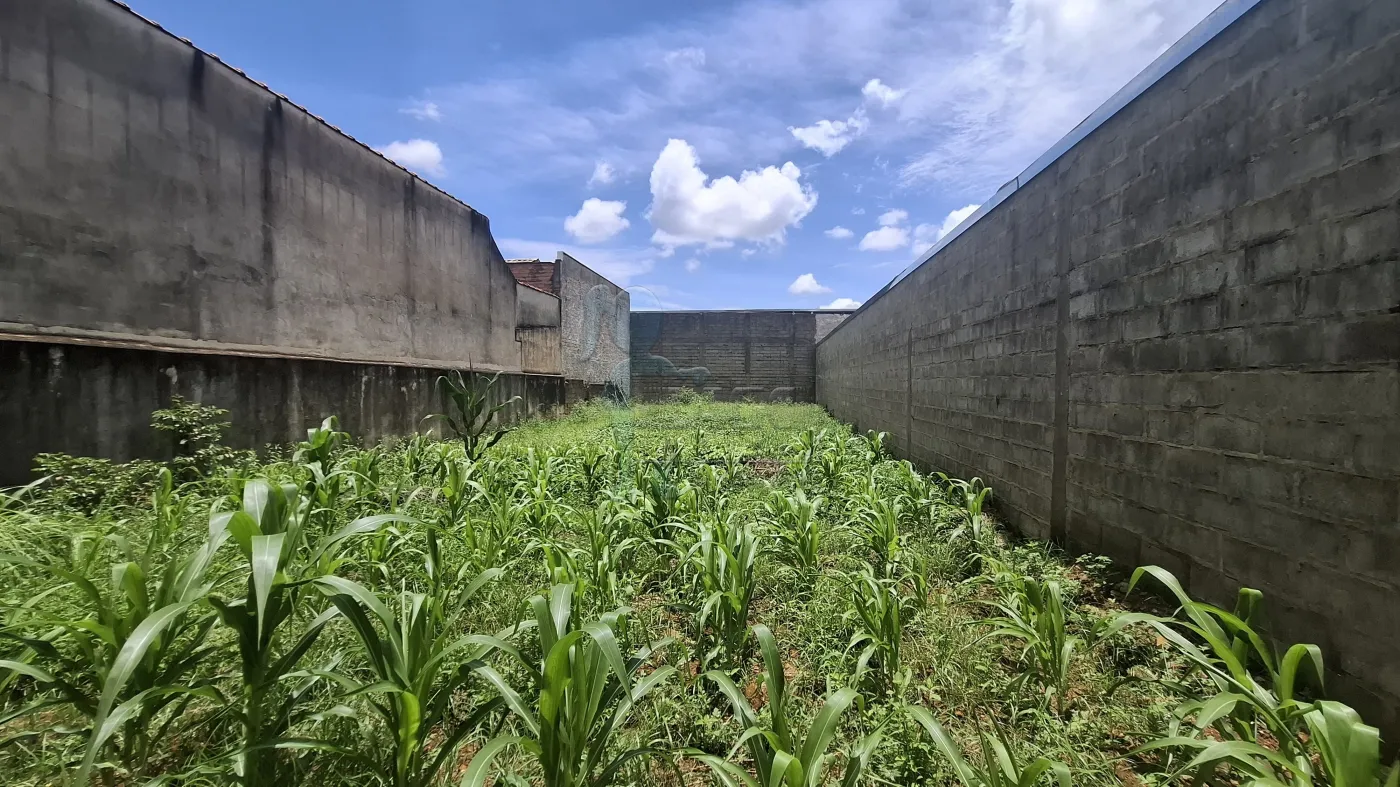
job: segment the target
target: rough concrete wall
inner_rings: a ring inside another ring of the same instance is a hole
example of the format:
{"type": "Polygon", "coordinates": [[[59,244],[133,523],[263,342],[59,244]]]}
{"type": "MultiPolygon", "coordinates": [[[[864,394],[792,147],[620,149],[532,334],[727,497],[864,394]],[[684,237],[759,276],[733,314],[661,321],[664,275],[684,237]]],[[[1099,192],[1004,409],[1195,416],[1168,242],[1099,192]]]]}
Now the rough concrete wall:
{"type": "MultiPolygon", "coordinates": [[[[0,396],[0,433],[4,433],[6,450],[0,453],[0,487],[23,483],[31,477],[32,459],[39,452],[62,452],[121,460],[169,457],[169,438],[148,428],[152,410],[168,406],[172,394],[230,409],[233,426],[228,439],[234,446],[252,448],[304,438],[305,430],[332,414],[339,416],[342,428],[366,442],[422,430],[425,415],[443,410],[435,382],[441,371],[419,367],[336,362],[298,358],[204,354],[34,341],[0,340],[0,374],[10,395],[0,396]]],[[[563,402],[563,381],[558,376],[501,375],[496,397],[522,396],[522,401],[508,408],[510,421],[544,413],[563,402]]]]}
{"type": "Polygon", "coordinates": [[[562,333],[563,373],[568,380],[584,383],[580,391],[591,392],[610,385],[625,396],[630,388],[630,294],[567,254],[560,252],[555,263],[562,304],[562,333]]]}
{"type": "Polygon", "coordinates": [[[515,325],[522,328],[531,327],[559,327],[561,323],[561,303],[559,298],[518,283],[516,291],[516,310],[515,325]]]}
{"type": "Polygon", "coordinates": [[[1009,521],[1031,535],[1061,538],[1075,548],[1103,552],[1129,566],[1156,562],[1177,572],[1198,595],[1228,603],[1241,584],[1263,589],[1280,638],[1320,643],[1336,673],[1329,690],[1356,705],[1369,722],[1400,730],[1400,603],[1400,248],[1400,3],[1383,0],[1264,0],[910,275],[837,329],[817,349],[818,399],[843,420],[891,433],[900,454],[944,470],[989,480],[1009,521]]]}
{"type": "Polygon", "coordinates": [[[631,368],[633,396],[643,401],[663,399],[686,387],[704,391],[723,401],[750,399],[761,401],[814,401],[814,349],[818,316],[812,311],[746,311],[674,312],[634,312],[631,316],[632,353],[631,368]]]}
{"type": "Polygon", "coordinates": [[[0,136],[0,327],[28,333],[55,331],[226,349],[456,365],[471,357],[479,367],[519,369],[514,319],[515,284],[482,216],[233,70],[106,0],[0,2],[0,108],[5,130],[0,136]]]}

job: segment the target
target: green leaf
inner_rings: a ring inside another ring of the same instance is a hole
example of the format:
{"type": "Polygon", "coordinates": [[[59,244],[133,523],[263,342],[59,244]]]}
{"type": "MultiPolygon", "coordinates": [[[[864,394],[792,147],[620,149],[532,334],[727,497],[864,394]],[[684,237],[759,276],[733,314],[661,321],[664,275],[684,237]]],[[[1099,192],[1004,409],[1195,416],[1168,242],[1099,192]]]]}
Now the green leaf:
{"type": "Polygon", "coordinates": [[[521,743],[521,738],[517,736],[500,736],[487,742],[473,757],[460,783],[460,787],[484,787],[488,776],[491,762],[508,746],[521,743]]]}
{"type": "Polygon", "coordinates": [[[157,642],[167,627],[177,620],[191,606],[190,602],[182,602],[161,608],[148,617],[137,626],[119,652],[106,679],[97,710],[93,720],[93,735],[90,739],[77,778],[78,784],[86,784],[97,754],[116,727],[105,724],[120,694],[153,644],[157,642]]]}
{"type": "Polygon", "coordinates": [[[256,600],[257,640],[262,641],[266,619],[267,604],[277,576],[280,571],[280,557],[285,536],[284,532],[271,535],[253,536],[251,543],[252,578],[256,600]]]}

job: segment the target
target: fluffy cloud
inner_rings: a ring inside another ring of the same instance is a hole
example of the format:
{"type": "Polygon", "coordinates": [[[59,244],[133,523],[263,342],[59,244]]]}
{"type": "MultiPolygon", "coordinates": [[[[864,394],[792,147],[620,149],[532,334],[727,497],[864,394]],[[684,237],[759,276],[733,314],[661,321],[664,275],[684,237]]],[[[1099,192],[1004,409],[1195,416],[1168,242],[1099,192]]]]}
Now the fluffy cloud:
{"type": "Polygon", "coordinates": [[[594,170],[587,183],[588,188],[614,183],[615,178],[615,171],[611,164],[605,161],[600,160],[595,163],[594,170]]]}
{"type": "Polygon", "coordinates": [[[409,115],[419,120],[430,121],[438,121],[442,120],[442,114],[438,104],[430,101],[414,101],[411,105],[400,110],[401,113],[409,115]]]}
{"type": "Polygon", "coordinates": [[[823,232],[829,238],[839,240],[852,238],[854,234],[850,229],[838,225],[823,232]]]}
{"type": "Polygon", "coordinates": [[[379,149],[380,153],[404,167],[420,174],[439,177],[445,174],[443,166],[443,154],[439,146],[434,142],[422,139],[412,139],[405,141],[395,141],[379,149]]]}
{"type": "Polygon", "coordinates": [[[842,310],[855,309],[859,308],[862,304],[861,302],[850,298],[842,297],[834,300],[830,303],[823,305],[820,309],[827,309],[842,310]]]}
{"type": "Polygon", "coordinates": [[[693,257],[685,261],[684,266],[685,270],[689,273],[695,273],[701,268],[701,261],[697,258],[693,257]]]}
{"type": "Polygon", "coordinates": [[[920,224],[914,228],[911,249],[915,256],[919,256],[931,246],[950,233],[960,224],[980,208],[980,204],[973,204],[951,211],[941,224],[920,224]]]}
{"type": "Polygon", "coordinates": [[[887,227],[899,225],[908,219],[908,212],[901,209],[893,209],[886,212],[879,217],[878,222],[882,227],[887,227]]]}
{"type": "Polygon", "coordinates": [[[564,228],[575,240],[587,244],[601,243],[615,236],[630,226],[630,222],[622,216],[627,203],[620,201],[606,201],[595,198],[588,198],[582,205],[578,213],[565,219],[564,228]]]}
{"type": "Polygon", "coordinates": [[[820,284],[811,273],[806,273],[801,275],[790,284],[788,288],[789,293],[795,295],[820,295],[832,292],[830,288],[820,284]]]}
{"type": "Polygon", "coordinates": [[[868,122],[863,111],[858,110],[852,117],[844,121],[819,120],[816,124],[806,127],[789,127],[788,131],[806,147],[820,152],[827,157],[834,155],[863,133],[868,127],[868,122]]]}
{"type": "Polygon", "coordinates": [[[732,175],[711,179],[700,169],[696,150],[683,139],[670,139],[654,163],[650,179],[652,202],[647,215],[655,229],[652,242],[670,248],[692,244],[723,245],[739,240],[769,243],[782,243],[787,228],[798,224],[817,205],[817,193],[800,181],[800,169],[790,162],[778,167],[770,166],[758,171],[743,171],[737,180],[732,175]]]}
{"type": "Polygon", "coordinates": [[[909,244],[910,239],[909,232],[906,228],[897,226],[885,226],[868,233],[863,237],[859,245],[859,250],[880,252],[896,250],[909,244]]]}
{"type": "Polygon", "coordinates": [[[863,96],[868,100],[878,103],[882,106],[887,107],[899,101],[904,95],[906,91],[902,90],[896,90],[882,83],[881,79],[875,78],[866,83],[862,90],[863,96]]]}

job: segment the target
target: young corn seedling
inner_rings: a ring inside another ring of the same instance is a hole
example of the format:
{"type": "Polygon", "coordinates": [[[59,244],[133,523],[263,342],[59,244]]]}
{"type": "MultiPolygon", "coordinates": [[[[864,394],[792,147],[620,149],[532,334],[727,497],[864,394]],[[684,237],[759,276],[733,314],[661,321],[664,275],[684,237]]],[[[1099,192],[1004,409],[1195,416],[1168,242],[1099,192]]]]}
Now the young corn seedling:
{"type": "Polygon", "coordinates": [[[775,492],[765,504],[766,517],[779,546],[779,551],[790,564],[805,576],[810,576],[818,570],[823,533],[823,524],[816,514],[825,501],[821,496],[809,500],[802,489],[798,488],[790,497],[775,492]]]}
{"type": "Polygon", "coordinates": [[[760,540],[749,525],[735,525],[731,515],[724,520],[705,520],[693,531],[697,542],[686,552],[681,564],[689,579],[691,608],[695,624],[696,656],[703,668],[716,662],[731,666],[744,657],[748,642],[748,617],[757,583],[755,567],[760,550],[760,540]]]}
{"type": "Polygon", "coordinates": [[[845,617],[855,622],[855,631],[847,647],[847,655],[859,651],[853,678],[857,686],[867,677],[872,677],[877,689],[882,692],[891,692],[908,685],[910,674],[902,665],[901,654],[904,622],[914,614],[914,600],[902,594],[899,580],[878,577],[867,567],[858,577],[852,588],[852,607],[845,617]]]}
{"type": "Polygon", "coordinates": [[[458,371],[439,377],[437,383],[447,408],[445,413],[431,415],[427,418],[441,421],[462,444],[470,461],[478,460],[510,431],[497,423],[500,413],[521,399],[517,396],[492,404],[492,393],[499,381],[500,373],[485,379],[469,369],[467,376],[458,371]]]}
{"type": "MultiPolygon", "coordinates": [[[[688,750],[686,754],[706,764],[719,781],[727,787],[816,787],[825,783],[835,756],[829,750],[837,733],[841,718],[859,696],[855,689],[841,689],[828,696],[804,734],[796,730],[789,713],[785,678],[776,640],[766,626],[759,624],[752,628],[763,655],[768,717],[766,725],[727,673],[713,670],[704,674],[730,702],[735,717],[746,729],[726,759],[696,750],[688,750]],[[758,778],[734,760],[741,749],[745,749],[758,778]]],[[[844,753],[841,786],[852,787],[860,782],[883,735],[885,725],[881,724],[857,741],[844,753]]]]}
{"type": "Polygon", "coordinates": [[[825,429],[819,432],[810,428],[799,434],[792,447],[794,457],[792,461],[792,469],[799,479],[805,482],[816,465],[826,436],[825,429]]]}
{"type": "Polygon", "coordinates": [[[359,583],[331,575],[313,580],[316,588],[326,595],[351,625],[364,651],[371,679],[363,682],[345,671],[333,675],[346,697],[366,697],[388,732],[384,750],[360,755],[329,742],[307,741],[299,743],[350,756],[392,787],[429,787],[437,783],[444,765],[455,760],[459,746],[502,702],[498,699],[483,704],[462,721],[454,718],[453,696],[465,687],[472,672],[463,666],[484,657],[495,647],[501,635],[494,638],[462,634],[466,606],[485,584],[501,576],[498,568],[469,579],[465,565],[446,581],[434,582],[432,594],[402,592],[393,607],[359,583]]]}
{"type": "Polygon", "coordinates": [[[888,447],[888,433],[869,430],[862,438],[871,464],[876,464],[890,458],[888,447]]]}
{"type": "Polygon", "coordinates": [[[492,666],[480,665],[475,671],[488,681],[523,729],[519,735],[501,735],[488,741],[474,756],[461,782],[463,787],[485,787],[494,760],[508,747],[518,746],[536,758],[544,787],[604,787],[613,784],[628,762],[662,752],[648,745],[614,753],[612,744],[615,735],[637,703],[673,674],[675,669],[664,665],[638,680],[638,670],[669,642],[665,640],[638,649],[625,658],[618,640],[626,638],[628,609],[623,608],[607,613],[598,620],[579,626],[572,609],[572,585],[555,585],[548,599],[540,595],[530,599],[541,660],[528,659],[521,651],[502,642],[496,646],[516,661],[530,677],[530,684],[518,692],[492,666]]]}
{"type": "Polygon", "coordinates": [[[202,604],[210,588],[206,575],[216,552],[230,533],[216,521],[206,542],[190,556],[158,568],[155,542],[137,559],[124,539],[115,539],[123,554],[113,564],[105,591],[86,576],[95,552],[81,555],[74,565],[64,566],[37,562],[17,556],[0,556],[0,561],[37,570],[78,591],[88,616],[72,620],[13,615],[0,634],[24,648],[18,658],[0,660],[0,674],[31,679],[42,692],[36,700],[0,717],[0,725],[63,705],[81,714],[89,726],[83,759],[77,768],[77,783],[86,784],[100,757],[113,760],[132,776],[150,775],[150,765],[189,702],[198,697],[221,700],[211,680],[199,670],[215,651],[208,638],[217,617],[202,604]]]}
{"type": "Polygon", "coordinates": [[[872,555],[873,563],[881,568],[885,576],[892,576],[903,554],[903,545],[900,533],[900,523],[904,507],[897,501],[877,498],[866,503],[859,513],[856,528],[857,533],[872,555]]]}
{"type": "Polygon", "coordinates": [[[211,519],[211,533],[226,531],[238,548],[248,575],[242,597],[227,599],[214,594],[207,596],[221,619],[237,636],[240,659],[241,689],[236,715],[240,722],[242,743],[234,769],[242,785],[251,787],[278,782],[277,761],[268,751],[295,721],[294,704],[301,695],[295,692],[274,707],[279,685],[294,669],[338,611],[332,606],[296,631],[281,631],[295,620],[311,581],[334,573],[342,562],[341,552],[347,542],[356,537],[372,534],[390,522],[412,522],[408,517],[393,514],[364,517],[312,542],[308,527],[313,505],[294,485],[276,486],[260,478],[246,483],[241,511],[215,513],[211,519]],[[281,647],[284,632],[295,641],[290,647],[281,647]]]}
{"type": "MultiPolygon", "coordinates": [[[[1247,587],[1240,590],[1234,612],[1191,599],[1171,573],[1154,565],[1137,569],[1130,580],[1130,591],[1144,576],[1152,576],[1179,601],[1178,617],[1161,617],[1145,613],[1123,613],[1106,628],[1106,636],[1128,625],[1147,625],[1175,648],[1213,687],[1214,693],[1196,693],[1185,683],[1174,684],[1188,699],[1176,712],[1167,737],[1147,744],[1140,751],[1165,751],[1170,756],[1165,764],[1170,780],[1189,776],[1198,784],[1224,784],[1216,766],[1226,764],[1259,783],[1310,785],[1318,783],[1375,785],[1379,779],[1378,733],[1347,706],[1333,701],[1307,701],[1298,694],[1303,682],[1310,680],[1320,693],[1324,674],[1321,650],[1313,644],[1294,644],[1280,658],[1256,626],[1262,612],[1263,594],[1247,587]]],[[[1393,768],[1389,781],[1400,779],[1393,768]]]]}
{"type": "Polygon", "coordinates": [[[1012,637],[1025,643],[1020,658],[1030,669],[1021,676],[1028,680],[1032,675],[1040,682],[1048,699],[1052,697],[1057,713],[1064,715],[1073,656],[1080,643],[1080,639],[1067,633],[1067,620],[1061,587],[1054,581],[1042,582],[1027,578],[1017,578],[1007,598],[997,606],[1002,615],[984,622],[996,627],[991,635],[1012,637]]]}
{"type": "Polygon", "coordinates": [[[1024,763],[1016,757],[1005,731],[994,723],[992,735],[978,727],[979,756],[968,760],[960,747],[932,715],[922,707],[910,706],[905,710],[929,735],[938,749],[950,763],[958,779],[964,787],[1031,787],[1048,778],[1059,787],[1071,787],[1070,770],[1064,763],[1043,757],[1024,763]]]}

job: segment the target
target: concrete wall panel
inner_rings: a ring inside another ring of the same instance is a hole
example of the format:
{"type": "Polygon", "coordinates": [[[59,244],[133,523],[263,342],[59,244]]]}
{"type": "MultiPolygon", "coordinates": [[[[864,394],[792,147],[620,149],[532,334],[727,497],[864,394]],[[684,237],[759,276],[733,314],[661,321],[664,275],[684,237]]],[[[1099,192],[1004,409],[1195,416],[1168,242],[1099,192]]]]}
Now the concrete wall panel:
{"type": "Polygon", "coordinates": [[[1369,722],[1400,730],[1400,672],[1394,670],[1400,646],[1400,403],[1400,122],[1400,15],[1387,0],[1263,0],[887,291],[829,334],[817,347],[817,400],[857,427],[889,431],[899,454],[934,468],[988,480],[1007,519],[1026,534],[1108,554],[1127,566],[1156,563],[1175,571],[1197,594],[1227,604],[1241,584],[1263,589],[1280,638],[1321,644],[1336,672],[1332,692],[1355,704],[1369,722]]]}

